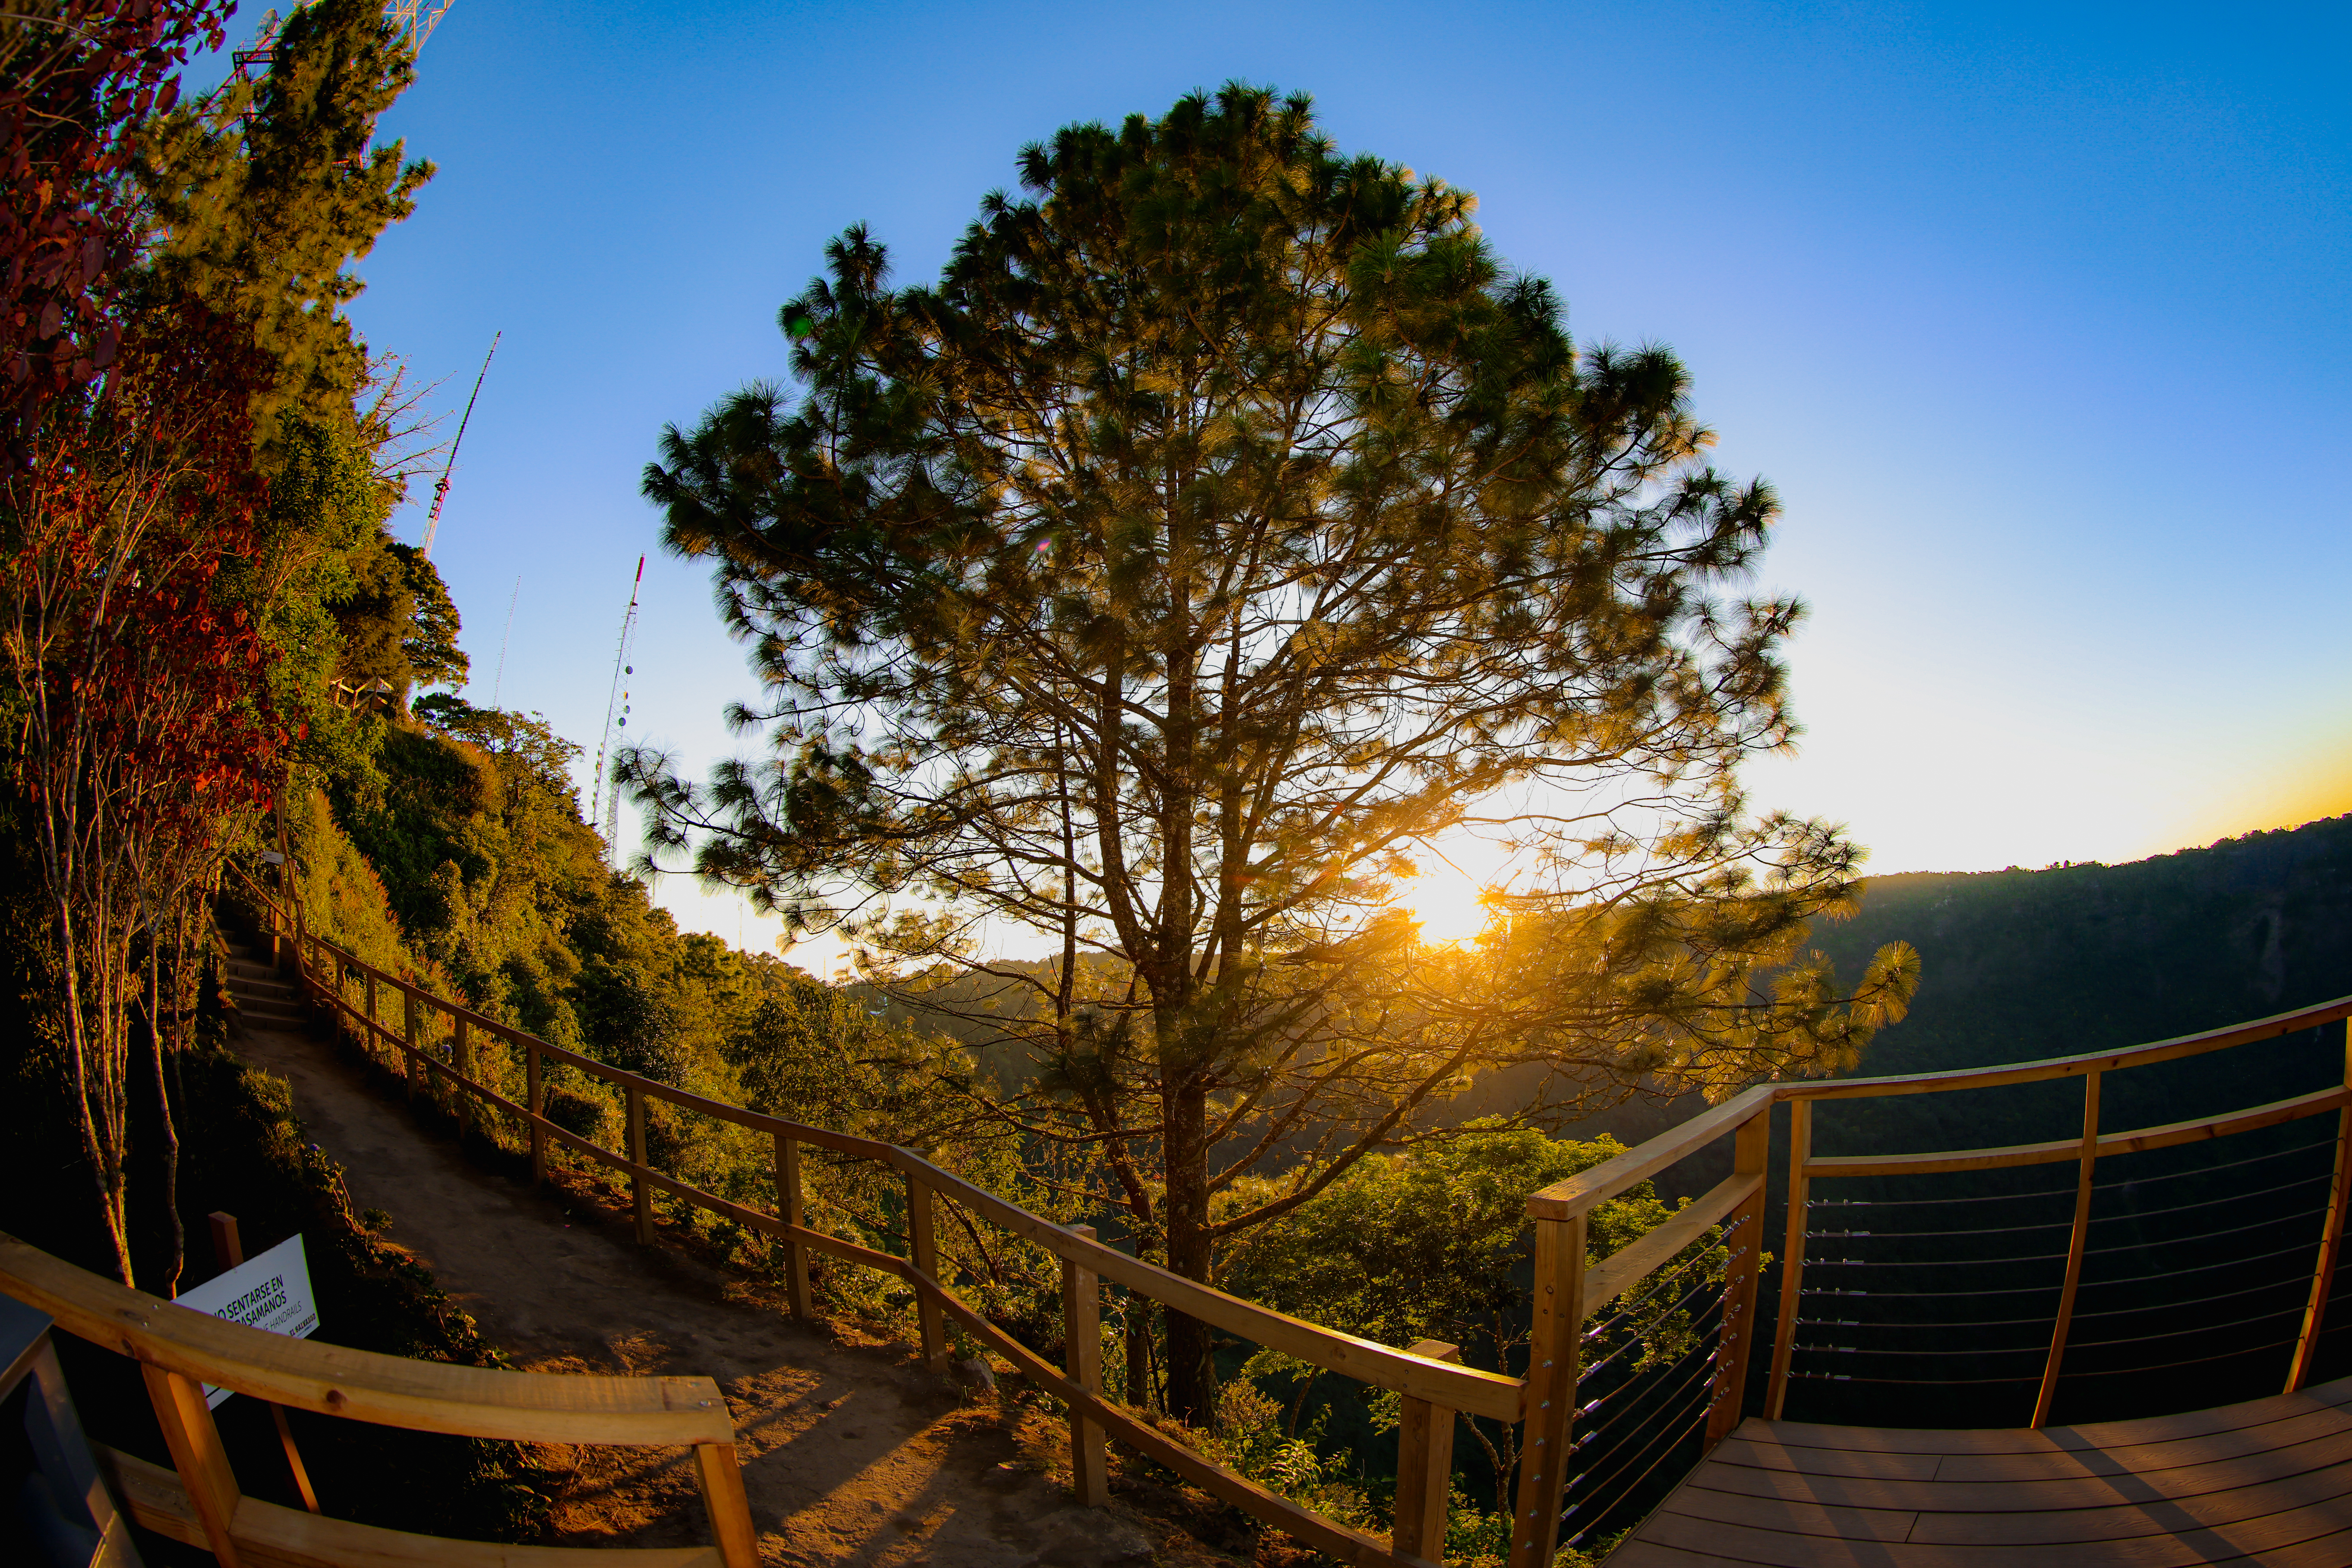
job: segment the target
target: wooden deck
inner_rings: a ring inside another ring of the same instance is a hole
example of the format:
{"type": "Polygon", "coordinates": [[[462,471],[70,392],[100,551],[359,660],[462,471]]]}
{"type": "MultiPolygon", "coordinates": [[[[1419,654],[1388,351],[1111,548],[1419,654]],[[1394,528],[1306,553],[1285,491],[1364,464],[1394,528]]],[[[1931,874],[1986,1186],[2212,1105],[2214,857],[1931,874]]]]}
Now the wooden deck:
{"type": "Polygon", "coordinates": [[[2352,1378],[2293,1394],[2191,1414],[2078,1427],[1969,1431],[1848,1427],[1748,1419],[1607,1560],[1610,1568],[1696,1568],[1704,1563],[1812,1568],[2161,1568],[2226,1563],[2342,1568],[2352,1565],[2352,1378]]]}

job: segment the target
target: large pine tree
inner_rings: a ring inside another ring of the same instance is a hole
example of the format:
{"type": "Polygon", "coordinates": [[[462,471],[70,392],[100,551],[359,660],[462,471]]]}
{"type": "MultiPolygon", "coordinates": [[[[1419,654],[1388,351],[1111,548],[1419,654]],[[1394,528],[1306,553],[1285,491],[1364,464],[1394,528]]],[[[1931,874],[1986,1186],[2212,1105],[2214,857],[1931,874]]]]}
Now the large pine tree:
{"type": "MultiPolygon", "coordinates": [[[[832,245],[829,274],[782,310],[803,395],[755,384],[665,438],[645,481],[674,551],[713,562],[723,605],[772,693],[772,757],[695,787],[635,757],[660,845],[695,847],[699,870],[778,902],[901,896],[857,933],[919,973],[983,969],[1035,994],[1024,1037],[1039,1071],[1011,1110],[1048,1147],[1088,1152],[1088,1175],[1139,1247],[1207,1279],[1221,1240],[1302,1204],[1365,1152],[1442,1130],[1444,1104],[1481,1074],[1520,1067],[1528,1117],[1611,1083],[1709,1084],[1842,1066],[1910,993],[1908,950],[1889,950],[1850,998],[1799,952],[1808,919],[1849,899],[1857,852],[1828,826],[1743,810],[1736,765],[1791,739],[1778,651],[1801,606],[1725,596],[1763,547],[1774,496],[1707,468],[1683,367],[1664,350],[1578,349],[1549,284],[1507,271],[1473,225],[1469,195],[1370,157],[1341,157],[1317,131],[1307,100],[1235,86],[1115,129],[1076,125],[1020,157],[1025,201],[991,195],[936,288],[891,289],[882,247],[856,228],[832,245]],[[1433,838],[1475,830],[1509,837],[1544,876],[1474,952],[1433,952],[1385,905],[1433,838]],[[1060,949],[1052,965],[990,963],[1021,932],[1060,949]]],[[[1166,1369],[1170,1406],[1197,1419],[1213,1396],[1203,1329],[1171,1317],[1166,1369]]]]}

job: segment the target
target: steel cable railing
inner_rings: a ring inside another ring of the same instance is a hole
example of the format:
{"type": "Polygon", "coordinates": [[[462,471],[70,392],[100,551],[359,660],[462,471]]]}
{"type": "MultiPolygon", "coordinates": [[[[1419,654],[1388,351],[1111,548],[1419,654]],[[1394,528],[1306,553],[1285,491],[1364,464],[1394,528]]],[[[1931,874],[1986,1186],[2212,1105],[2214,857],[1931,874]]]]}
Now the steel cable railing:
{"type": "Polygon", "coordinates": [[[2333,1168],[2202,1197],[2144,1207],[2173,1184],[2334,1154],[2338,1140],[2331,1136],[2224,1162],[2087,1182],[2074,1192],[2053,1187],[2013,1194],[1807,1198],[1803,1240],[1839,1243],[1846,1256],[1810,1258],[1806,1267],[1832,1283],[1800,1287],[1784,1375],[1790,1381],[1955,1388],[2040,1384],[2045,1407],[2064,1353],[2064,1379],[2105,1381],[2270,1353],[2297,1343],[2298,1337],[2260,1333],[2259,1325],[2284,1325],[2306,1312],[2314,1279],[2307,1269],[2246,1285],[2245,1271],[2289,1256],[2310,1258],[2311,1240],[2332,1222],[2326,1191],[2288,1211],[2178,1234],[2115,1236],[2119,1228],[2187,1215],[2224,1215],[2331,1183],[2333,1168]],[[2074,1198],[2074,1217],[1910,1229],[1903,1215],[1953,1203],[2017,1205],[2074,1198]],[[2132,1349],[2213,1335],[2232,1336],[2231,1348],[2185,1359],[2111,1364],[2132,1349]],[[1931,1303],[2021,1298],[2045,1304],[2021,1316],[1936,1317],[1931,1303]],[[2042,1236],[2071,1232],[2068,1250],[1984,1253],[2000,1238],[2042,1236]],[[1966,1288],[1915,1289],[1958,1268],[1980,1272],[1966,1288]],[[2226,1270],[2228,1289],[2178,1294],[2190,1279],[2226,1270]],[[2016,1270],[2064,1263],[2066,1277],[2020,1282],[2016,1270]],[[2289,1245],[2241,1252],[2230,1243],[2300,1234],[2289,1245]],[[2105,1269],[2161,1256],[2166,1266],[2109,1276],[2105,1269]],[[2004,1330],[2027,1336],[2024,1342],[1998,1342],[2004,1330]],[[2091,1334],[2067,1332],[2078,1321],[2091,1334]]]}

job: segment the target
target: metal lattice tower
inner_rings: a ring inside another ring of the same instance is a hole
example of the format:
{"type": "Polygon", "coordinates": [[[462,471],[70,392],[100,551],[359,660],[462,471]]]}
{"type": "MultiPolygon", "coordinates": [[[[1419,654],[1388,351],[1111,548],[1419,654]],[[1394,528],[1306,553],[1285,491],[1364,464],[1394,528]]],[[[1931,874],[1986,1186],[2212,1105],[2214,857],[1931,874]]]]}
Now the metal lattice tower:
{"type": "Polygon", "coordinates": [[[392,21],[413,51],[419,51],[454,0],[442,0],[427,8],[427,0],[391,0],[386,8],[387,20],[392,21]]]}

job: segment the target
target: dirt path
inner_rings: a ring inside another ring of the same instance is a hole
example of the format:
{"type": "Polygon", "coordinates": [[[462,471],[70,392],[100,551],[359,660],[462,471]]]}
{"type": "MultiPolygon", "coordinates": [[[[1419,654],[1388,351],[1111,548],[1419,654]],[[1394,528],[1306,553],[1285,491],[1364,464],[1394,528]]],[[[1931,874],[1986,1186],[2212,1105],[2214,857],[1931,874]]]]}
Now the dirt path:
{"type": "MultiPolygon", "coordinates": [[[[621,1228],[560,1194],[538,1196],[472,1164],[368,1088],[358,1068],[304,1034],[248,1026],[239,1053],[292,1084],[295,1109],[319,1147],[345,1166],[354,1208],[383,1208],[394,1217],[387,1237],[411,1249],[490,1337],[527,1370],[714,1375],[733,1410],[763,1562],[772,1564],[941,1564],[948,1568],[1079,1568],[1140,1563],[1155,1554],[1155,1536],[1124,1510],[1085,1510],[1023,1458],[992,1403],[966,1404],[955,1386],[915,1363],[906,1346],[859,1347],[726,1295],[729,1279],[667,1248],[640,1249],[621,1228]]],[[[555,1506],[560,1540],[570,1544],[683,1545],[708,1540],[699,1501],[678,1450],[542,1449],[541,1462],[572,1477],[555,1506]]]]}

